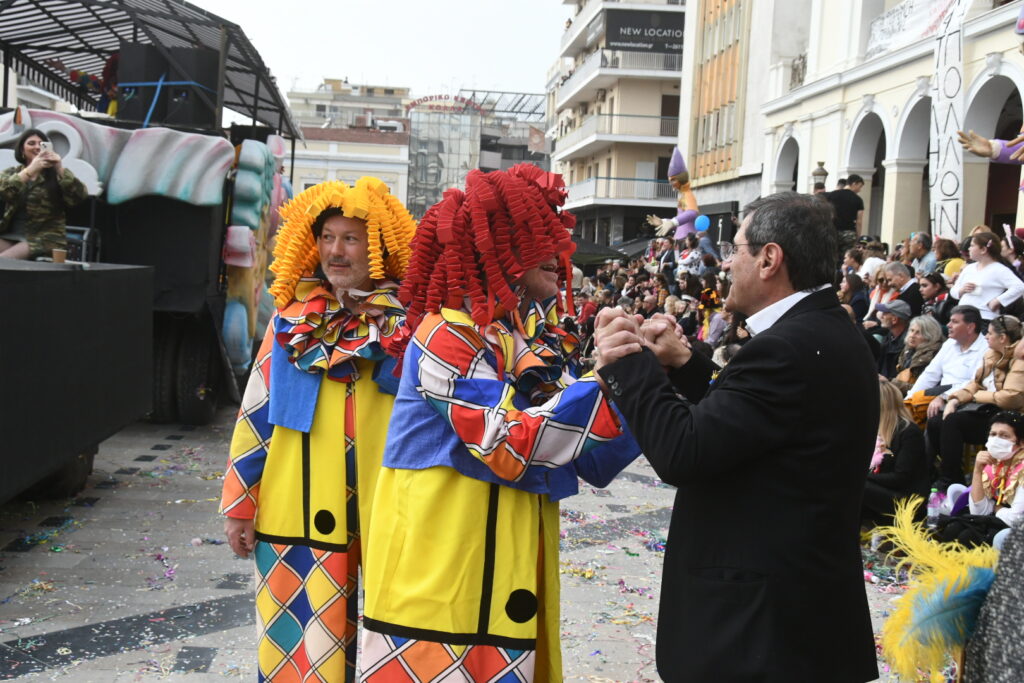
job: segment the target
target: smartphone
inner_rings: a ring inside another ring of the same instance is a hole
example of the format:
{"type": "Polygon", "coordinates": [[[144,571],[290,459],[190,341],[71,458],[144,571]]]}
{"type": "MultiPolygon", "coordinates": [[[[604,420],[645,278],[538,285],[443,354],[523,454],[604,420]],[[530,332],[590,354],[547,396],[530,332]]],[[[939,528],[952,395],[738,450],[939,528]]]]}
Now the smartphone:
{"type": "Polygon", "coordinates": [[[52,142],[48,141],[40,141],[40,153],[52,152],[53,148],[52,142]]]}

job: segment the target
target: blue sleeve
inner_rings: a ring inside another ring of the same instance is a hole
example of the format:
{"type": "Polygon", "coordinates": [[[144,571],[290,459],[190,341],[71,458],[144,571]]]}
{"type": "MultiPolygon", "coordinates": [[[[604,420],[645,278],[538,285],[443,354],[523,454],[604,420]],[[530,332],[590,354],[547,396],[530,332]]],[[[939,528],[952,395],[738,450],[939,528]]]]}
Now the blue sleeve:
{"type": "Polygon", "coordinates": [[[640,448],[629,429],[627,422],[613,402],[612,407],[618,419],[623,431],[622,435],[589,451],[573,461],[578,476],[590,484],[602,488],[608,486],[614,478],[641,454],[640,448]]]}

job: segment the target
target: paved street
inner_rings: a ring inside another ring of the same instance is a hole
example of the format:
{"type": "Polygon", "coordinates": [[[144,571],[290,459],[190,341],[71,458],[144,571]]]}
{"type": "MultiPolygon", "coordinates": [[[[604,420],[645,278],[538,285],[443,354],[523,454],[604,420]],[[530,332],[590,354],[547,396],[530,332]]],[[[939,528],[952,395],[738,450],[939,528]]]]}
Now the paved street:
{"type": "MultiPolygon", "coordinates": [[[[251,562],[235,558],[222,542],[221,525],[216,510],[234,410],[224,407],[213,427],[201,428],[135,423],[102,445],[88,486],[74,501],[10,502],[0,508],[0,680],[139,681],[211,681],[234,677],[256,680],[251,562]]],[[[635,463],[605,491],[587,487],[562,505],[563,648],[564,668],[568,681],[658,681],[653,662],[660,570],[673,490],[659,482],[645,461],[635,463]]],[[[890,599],[900,591],[867,584],[876,626],[890,599]]]]}

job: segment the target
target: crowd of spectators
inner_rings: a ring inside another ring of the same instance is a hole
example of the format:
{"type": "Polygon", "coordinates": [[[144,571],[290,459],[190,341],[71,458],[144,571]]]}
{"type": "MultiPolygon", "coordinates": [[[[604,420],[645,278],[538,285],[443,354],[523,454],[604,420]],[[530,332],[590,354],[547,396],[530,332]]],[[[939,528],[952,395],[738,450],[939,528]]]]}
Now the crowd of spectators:
{"type": "MultiPolygon", "coordinates": [[[[836,293],[877,362],[881,408],[876,450],[870,462],[863,517],[866,526],[889,521],[896,500],[912,495],[927,496],[933,488],[945,499],[938,535],[971,543],[995,542],[1007,526],[1024,518],[1024,350],[1021,316],[1024,311],[1024,242],[1009,234],[1001,237],[985,226],[977,226],[963,243],[918,232],[891,249],[877,240],[863,237],[838,260],[836,293]]],[[[587,277],[576,277],[574,287],[578,314],[573,322],[585,340],[590,338],[595,315],[604,307],[615,307],[647,318],[658,312],[674,316],[695,349],[724,367],[751,337],[742,317],[723,309],[729,290],[730,243],[716,243],[700,232],[676,243],[666,238],[654,240],[642,257],[606,262],[587,277]]]]}

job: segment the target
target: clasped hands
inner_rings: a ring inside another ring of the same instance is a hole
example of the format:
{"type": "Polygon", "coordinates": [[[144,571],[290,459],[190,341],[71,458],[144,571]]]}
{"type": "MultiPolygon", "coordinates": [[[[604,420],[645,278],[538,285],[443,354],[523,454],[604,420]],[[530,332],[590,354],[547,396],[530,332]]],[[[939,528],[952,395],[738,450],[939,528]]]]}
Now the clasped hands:
{"type": "Polygon", "coordinates": [[[631,354],[640,352],[645,346],[653,352],[663,367],[678,368],[688,362],[692,354],[690,347],[681,328],[672,316],[664,314],[656,314],[645,321],[640,315],[630,315],[617,308],[604,308],[598,314],[595,321],[595,371],[631,354]]]}

